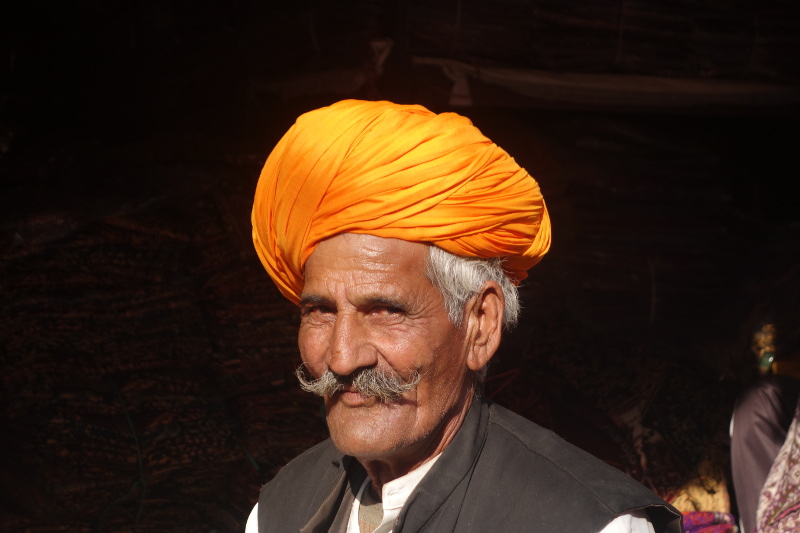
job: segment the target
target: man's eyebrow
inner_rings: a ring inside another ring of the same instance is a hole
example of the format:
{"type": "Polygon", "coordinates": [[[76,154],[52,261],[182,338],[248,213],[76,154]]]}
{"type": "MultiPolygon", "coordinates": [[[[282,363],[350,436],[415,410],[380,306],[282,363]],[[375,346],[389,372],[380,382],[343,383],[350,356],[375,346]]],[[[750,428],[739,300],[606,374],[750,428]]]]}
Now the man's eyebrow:
{"type": "Polygon", "coordinates": [[[299,306],[302,307],[317,305],[325,305],[330,304],[330,300],[321,296],[311,294],[313,295],[303,295],[299,302],[299,306]]]}
{"type": "Polygon", "coordinates": [[[407,303],[401,300],[385,296],[367,296],[360,300],[360,305],[379,305],[387,307],[391,307],[395,308],[404,309],[407,307],[407,303]]]}
{"type": "MultiPolygon", "coordinates": [[[[383,295],[367,295],[357,300],[357,306],[374,306],[376,305],[404,309],[408,306],[407,302],[400,299],[390,297],[383,295]]],[[[309,294],[301,297],[298,306],[305,307],[320,305],[332,306],[334,302],[330,299],[319,295],[309,294]]]]}

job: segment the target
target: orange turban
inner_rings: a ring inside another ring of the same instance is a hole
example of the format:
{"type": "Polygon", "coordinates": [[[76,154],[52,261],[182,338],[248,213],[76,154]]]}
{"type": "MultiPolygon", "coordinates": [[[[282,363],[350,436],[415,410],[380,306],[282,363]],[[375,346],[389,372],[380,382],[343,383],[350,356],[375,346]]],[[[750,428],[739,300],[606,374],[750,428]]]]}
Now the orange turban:
{"type": "Polygon", "coordinates": [[[302,291],[304,264],[319,242],[340,233],[358,233],[432,244],[457,255],[486,258],[505,257],[504,267],[517,282],[527,277],[526,271],[540,260],[550,245],[550,221],[537,182],[504,151],[484,136],[468,119],[454,113],[434,114],[422,106],[366,101],[347,100],[302,115],[277,144],[267,160],[257,186],[252,216],[254,245],[265,268],[285,296],[297,304],[302,291]]]}

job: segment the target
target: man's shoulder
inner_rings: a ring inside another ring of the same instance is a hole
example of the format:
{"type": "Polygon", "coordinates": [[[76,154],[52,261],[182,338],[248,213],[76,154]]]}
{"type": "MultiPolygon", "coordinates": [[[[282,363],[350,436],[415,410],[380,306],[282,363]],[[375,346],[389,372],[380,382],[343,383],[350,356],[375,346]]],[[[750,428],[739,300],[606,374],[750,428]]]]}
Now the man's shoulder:
{"type": "Polygon", "coordinates": [[[594,474],[598,471],[615,477],[620,476],[625,479],[633,481],[630,477],[617,469],[605,463],[581,449],[569,443],[550,430],[546,429],[523,417],[497,404],[491,403],[489,409],[489,429],[490,441],[494,441],[494,447],[501,442],[504,447],[516,448],[518,453],[530,455],[528,461],[535,460],[537,467],[542,467],[541,463],[548,463],[566,472],[576,468],[590,468],[594,474]]]}
{"type": "Polygon", "coordinates": [[[333,444],[330,439],[326,439],[303,452],[281,468],[271,481],[266,485],[280,485],[294,481],[305,483],[308,481],[302,478],[307,472],[314,472],[318,476],[320,471],[329,469],[338,470],[341,468],[342,455],[333,444]]]}
{"type": "Polygon", "coordinates": [[[496,404],[491,404],[489,408],[489,430],[484,452],[492,469],[501,472],[505,483],[519,487],[523,492],[536,493],[557,488],[562,494],[569,494],[574,498],[608,510],[615,514],[633,508],[662,504],[659,498],[633,478],[569,443],[554,433],[496,404]]]}
{"type": "Polygon", "coordinates": [[[259,524],[259,531],[278,531],[297,530],[305,524],[315,513],[339,484],[344,474],[343,457],[336,449],[329,439],[307,450],[289,462],[267,483],[261,489],[258,502],[259,524]]]}

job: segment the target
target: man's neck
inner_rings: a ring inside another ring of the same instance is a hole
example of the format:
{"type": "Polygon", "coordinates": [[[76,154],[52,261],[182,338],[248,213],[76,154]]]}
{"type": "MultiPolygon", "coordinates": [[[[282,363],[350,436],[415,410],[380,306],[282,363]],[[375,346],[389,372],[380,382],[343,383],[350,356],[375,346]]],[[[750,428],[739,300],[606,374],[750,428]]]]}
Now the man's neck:
{"type": "Polygon", "coordinates": [[[471,391],[459,410],[450,419],[438,433],[438,438],[435,438],[433,444],[424,444],[412,454],[402,457],[394,457],[387,459],[366,459],[356,458],[365,469],[371,481],[372,490],[377,497],[381,497],[383,485],[393,480],[397,479],[422,466],[433,458],[438,456],[451,442],[460,428],[472,404],[475,392],[471,391]]]}

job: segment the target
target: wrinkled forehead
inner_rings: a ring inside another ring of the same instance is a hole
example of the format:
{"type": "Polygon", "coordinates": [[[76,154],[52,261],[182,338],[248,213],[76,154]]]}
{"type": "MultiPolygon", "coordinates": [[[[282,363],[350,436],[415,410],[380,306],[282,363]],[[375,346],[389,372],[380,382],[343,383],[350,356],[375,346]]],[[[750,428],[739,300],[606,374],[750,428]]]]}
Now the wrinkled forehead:
{"type": "Polygon", "coordinates": [[[345,233],[320,241],[304,265],[304,277],[307,283],[309,275],[313,275],[316,270],[345,268],[405,273],[425,268],[429,245],[400,239],[381,237],[369,234],[345,233]]]}
{"type": "Polygon", "coordinates": [[[366,234],[349,234],[341,234],[321,242],[316,248],[306,263],[304,271],[304,285],[301,298],[339,291],[345,291],[351,294],[371,294],[376,295],[383,293],[396,295],[430,289],[431,281],[427,273],[427,261],[429,245],[391,238],[384,238],[366,234]]]}
{"type": "Polygon", "coordinates": [[[415,262],[420,259],[424,260],[427,256],[430,245],[426,243],[405,240],[396,238],[384,237],[366,233],[341,233],[318,242],[303,268],[308,269],[308,264],[312,262],[329,262],[342,256],[357,258],[364,261],[385,261],[395,258],[398,263],[415,262]]]}

